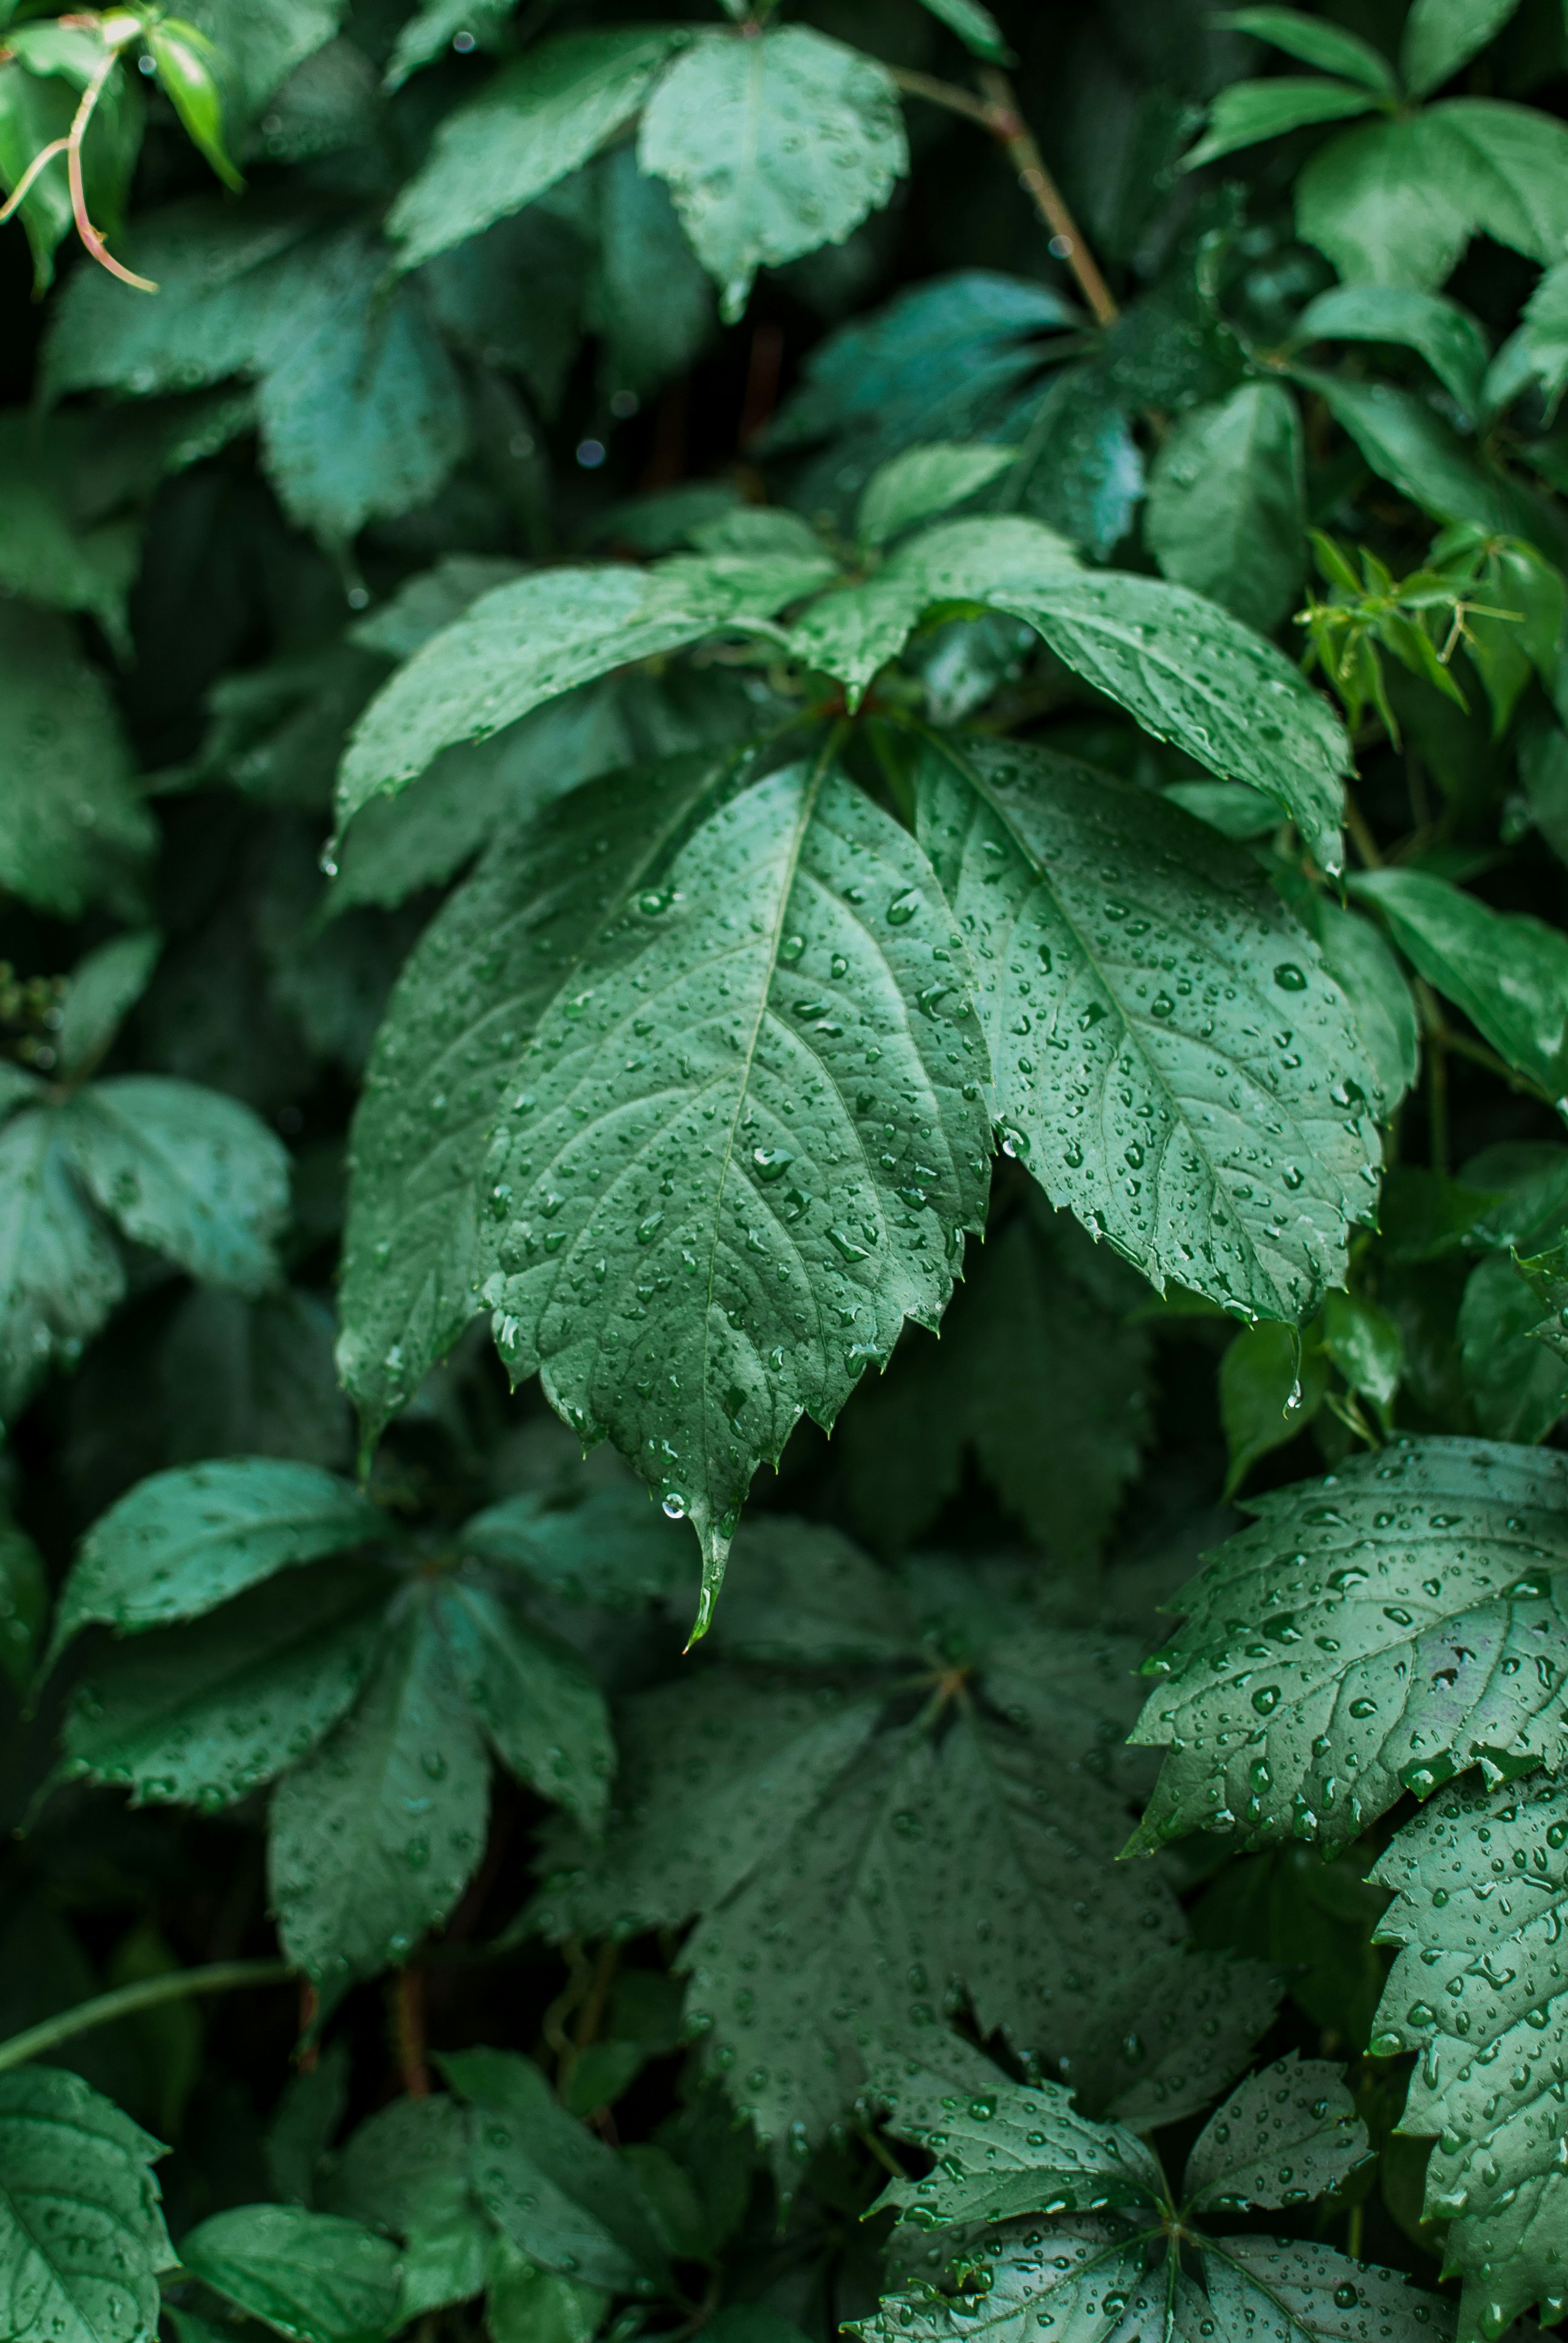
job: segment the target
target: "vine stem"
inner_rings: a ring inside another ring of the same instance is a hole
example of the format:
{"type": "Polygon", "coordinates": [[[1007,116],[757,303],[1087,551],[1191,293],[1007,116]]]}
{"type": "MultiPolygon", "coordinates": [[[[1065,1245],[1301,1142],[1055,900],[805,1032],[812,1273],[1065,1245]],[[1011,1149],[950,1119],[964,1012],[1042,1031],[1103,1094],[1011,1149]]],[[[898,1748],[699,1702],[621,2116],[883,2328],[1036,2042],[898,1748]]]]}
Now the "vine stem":
{"type": "Polygon", "coordinates": [[[1010,156],[1020,184],[1051,234],[1051,251],[1067,263],[1099,325],[1109,326],[1117,321],[1121,312],[1056,183],[1045,165],[1038,145],[1020,111],[1011,83],[998,68],[983,68],[979,77],[985,96],[979,98],[964,87],[911,69],[888,67],[891,78],[901,89],[972,121],[989,132],[1010,156]]]}
{"type": "Polygon", "coordinates": [[[136,289],[156,293],[157,284],[129,270],[108,252],[104,237],[92,222],[87,206],[82,156],[85,135],[105,87],[120,59],[120,51],[110,47],[85,87],[69,134],[46,145],[35,156],[7,201],[0,209],[0,225],[12,216],[47,163],[59,154],[65,155],[74,219],[82,243],[94,258],[111,274],[136,289]]]}
{"type": "Polygon", "coordinates": [[[293,1975],[286,1962],[276,1959],[227,1962],[148,1977],[101,1995],[0,2042],[0,2074],[23,2065],[83,2032],[160,2005],[191,1996],[285,1982],[293,1975]]]}

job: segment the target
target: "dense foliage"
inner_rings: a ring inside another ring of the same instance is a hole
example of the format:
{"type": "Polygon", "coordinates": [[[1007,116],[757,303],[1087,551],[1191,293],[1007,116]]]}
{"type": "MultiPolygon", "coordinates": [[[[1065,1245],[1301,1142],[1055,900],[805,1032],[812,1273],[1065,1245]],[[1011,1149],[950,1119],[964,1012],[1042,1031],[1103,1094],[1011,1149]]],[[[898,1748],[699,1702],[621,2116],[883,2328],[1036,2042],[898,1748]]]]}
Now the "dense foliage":
{"type": "Polygon", "coordinates": [[[5,405],[0,406],[0,2343],[417,2343],[872,2342],[1487,2343],[1568,2311],[1568,30],[1561,0],[1330,0],[1213,14],[1199,0],[199,0],[78,10],[0,0],[5,405]]]}

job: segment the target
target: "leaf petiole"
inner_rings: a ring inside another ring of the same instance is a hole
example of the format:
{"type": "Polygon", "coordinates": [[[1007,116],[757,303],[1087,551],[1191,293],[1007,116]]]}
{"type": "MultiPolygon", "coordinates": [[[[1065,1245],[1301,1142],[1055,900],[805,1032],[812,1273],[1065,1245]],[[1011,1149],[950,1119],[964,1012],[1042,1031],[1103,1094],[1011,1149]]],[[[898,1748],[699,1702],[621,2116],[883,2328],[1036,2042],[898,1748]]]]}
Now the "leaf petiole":
{"type": "Polygon", "coordinates": [[[0,2043],[0,2074],[24,2065],[86,2030],[191,1996],[285,1982],[294,1974],[282,1959],[222,1962],[194,1969],[171,1971],[118,1987],[48,2018],[0,2043]]]}

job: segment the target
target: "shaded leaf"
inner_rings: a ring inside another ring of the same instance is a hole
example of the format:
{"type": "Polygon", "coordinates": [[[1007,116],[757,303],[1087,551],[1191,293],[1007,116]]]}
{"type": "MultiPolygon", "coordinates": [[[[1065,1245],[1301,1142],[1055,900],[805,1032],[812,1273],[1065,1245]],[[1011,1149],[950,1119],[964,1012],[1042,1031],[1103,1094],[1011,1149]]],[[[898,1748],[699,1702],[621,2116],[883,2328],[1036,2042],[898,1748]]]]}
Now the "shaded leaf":
{"type": "Polygon", "coordinates": [[[1296,408],[1289,392],[1277,383],[1245,384],[1221,404],[1184,416],[1164,440],[1151,478],[1145,534],[1165,576],[1210,596],[1244,621],[1267,633],[1281,623],[1296,594],[1305,569],[1303,458],[1296,408]]]}
{"type": "Polygon", "coordinates": [[[134,916],[140,904],[139,875],[156,837],[151,818],[132,787],[130,752],[103,679],[78,654],[69,625],[49,614],[8,602],[0,608],[0,749],[8,779],[0,799],[0,884],[39,909],[74,919],[94,901],[134,916]]]}
{"type": "Polygon", "coordinates": [[[87,1189],[129,1237],[148,1244],[201,1279],[255,1292],[277,1274],[273,1242],[285,1220],[288,1198],[287,1151],[248,1108],[217,1091],[155,1075],[125,1075],[95,1083],[76,1092],[59,1114],[58,1137],[87,1189]]]}
{"type": "Polygon", "coordinates": [[[377,2343],[393,2324],[398,2300],[396,2247],[358,2223],[291,2206],[246,2205],[215,2215],[186,2235],[180,2247],[184,2269],[293,2343],[377,2343]]]}

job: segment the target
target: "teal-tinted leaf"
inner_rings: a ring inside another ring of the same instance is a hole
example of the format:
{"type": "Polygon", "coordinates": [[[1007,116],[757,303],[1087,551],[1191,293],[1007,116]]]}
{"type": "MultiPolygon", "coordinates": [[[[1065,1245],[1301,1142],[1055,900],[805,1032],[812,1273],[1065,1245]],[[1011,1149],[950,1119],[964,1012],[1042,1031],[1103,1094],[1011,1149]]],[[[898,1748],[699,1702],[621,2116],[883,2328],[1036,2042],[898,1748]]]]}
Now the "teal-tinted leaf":
{"type": "Polygon", "coordinates": [[[311,1755],[285,1776],[274,1795],[269,1847],[269,1892],[286,1954],[317,1983],[349,1979],[403,1960],[424,1932],[447,1917],[476,1867],[484,1845],[488,1771],[484,1747],[431,1613],[429,1591],[411,1589],[358,1705],[311,1755]]]}
{"type": "Polygon", "coordinates": [[[585,805],[608,846],[603,862],[580,863],[583,811],[576,805],[501,835],[472,879],[439,912],[397,984],[370,1063],[353,1132],[355,1162],[345,1243],[339,1362],[345,1382],[372,1433],[405,1403],[477,1310],[479,1177],[493,1121],[525,1042],[559,989],[561,967],[590,950],[608,903],[629,902],[653,882],[703,792],[722,777],[711,759],[695,758],[598,784],[585,805]],[[548,918],[558,948],[540,953],[539,915],[548,918]]]}
{"type": "Polygon", "coordinates": [[[1400,59],[1402,78],[1412,96],[1422,98],[1449,79],[1498,33],[1516,11],[1519,0],[1414,0],[1402,33],[1400,59]]]}
{"type": "Polygon", "coordinates": [[[61,1779],[83,1778],[131,1790],[133,1803],[177,1801],[214,1811],[247,1795],[306,1755],[347,1711],[369,1666],[390,1587],[385,1575],[369,1569],[337,1569],[249,1589],[192,1624],[102,1656],[76,1694],[64,1730],[61,1779]]]}
{"type": "MultiPolygon", "coordinates": [[[[1060,2343],[1131,2343],[1151,2328],[1171,2337],[1171,2343],[1197,2343],[1210,2304],[1189,2278],[1160,2269],[1156,2285],[1144,2278],[1145,2237],[1132,2225],[1092,2215],[1058,2219],[1046,2228],[1034,2220],[1024,2232],[1010,2225],[988,2233],[965,2252],[965,2266],[984,2289],[977,2310],[975,2294],[951,2295],[927,2285],[915,2294],[886,2294],[874,2313],[849,2328],[865,2343],[956,2343],[959,2337],[978,2335],[987,2343],[1024,2343],[1046,2318],[1060,2343]]],[[[1150,2237],[1159,2236],[1152,2211],[1143,2217],[1150,2237]]]]}
{"type": "Polygon", "coordinates": [[[1231,11],[1221,20],[1231,27],[1268,43],[1323,73],[1342,75],[1382,96],[1394,97],[1399,88],[1388,61],[1372,44],[1340,25],[1288,6],[1254,5],[1231,11]]]}
{"type": "Polygon", "coordinates": [[[1242,1313],[1295,1320],[1342,1274],[1349,1221],[1371,1212],[1379,1154],[1370,1113],[1377,1085],[1344,1001],[1309,940],[1243,852],[1150,794],[1046,753],[971,740],[929,749],[920,779],[920,830],[979,960],[981,1016],[991,1049],[1000,1120],[1054,1203],[1068,1205],[1162,1287],[1168,1278],[1242,1313]]]}
{"type": "Polygon", "coordinates": [[[1375,108],[1379,99],[1363,85],[1313,76],[1282,76],[1266,80],[1234,83],[1221,93],[1211,109],[1209,127],[1202,140],[1184,157],[1184,167],[1192,170],[1238,150],[1311,125],[1359,116],[1375,108]]]}
{"type": "MultiPolygon", "coordinates": [[[[498,1343],[515,1381],[543,1367],[550,1401],[579,1433],[607,1432],[701,1539],[705,1625],[740,1504],[759,1459],[776,1456],[803,1411],[829,1424],[870,1359],[886,1360],[906,1316],[933,1323],[947,1301],[964,1229],[978,1225],[989,1151],[984,1045],[972,1015],[965,947],[917,842],[839,774],[825,756],[795,764],[715,808],[637,895],[610,894],[582,957],[557,960],[557,993],[517,1066],[517,1087],[497,1126],[486,1179],[500,1208],[484,1233],[498,1343]],[[645,994],[662,1001],[658,1023],[643,1013],[645,994]]],[[[592,787],[563,803],[554,836],[587,841],[598,835],[605,808],[592,787]]]]}
{"type": "Polygon", "coordinates": [[[1081,2112],[1142,2130],[1180,2121],[1206,2108],[1243,2066],[1278,2013],[1282,1985],[1280,1971],[1255,1960],[1218,1959],[1188,1945],[1157,1944],[1135,1955],[1124,1955],[1095,1987],[1095,2021],[1078,2047],[1058,2063],[1081,2112]]]}
{"type": "Polygon", "coordinates": [[[923,0],[928,9],[959,36],[970,51],[990,64],[1006,65],[1014,60],[992,13],[977,0],[923,0]]]}
{"type": "Polygon", "coordinates": [[[165,2149],[73,2073],[33,2065],[0,2077],[0,2327],[18,2343],[151,2343],[158,2331],[159,2274],[175,2267],[151,2167],[165,2149]]]}
{"type": "Polygon", "coordinates": [[[285,1221],[288,1201],[288,1157],[281,1142],[246,1106],[216,1091],[162,1077],[129,1074],[101,1081],[78,1091],[59,1114],[59,1139],[85,1185],[127,1235],[161,1252],[198,1278],[255,1292],[277,1274],[273,1243],[285,1221]]]}
{"type": "Polygon", "coordinates": [[[1301,2061],[1294,2052],[1245,2079],[1209,2122],[1191,2150],[1184,2180],[1188,2201],[1196,2211],[1227,2213],[1305,2203],[1334,2187],[1369,2152],[1368,2137],[1338,2067],[1322,2060],[1301,2061]]]}
{"type": "Polygon", "coordinates": [[[236,1458],[177,1469],[143,1480],[97,1521],[86,1535],[62,1594],[51,1646],[52,1657],[85,1624],[102,1621],[122,1634],[135,1634],[199,1615],[280,1570],[358,1545],[384,1534],[385,1517],[347,1483],[313,1465],[280,1461],[236,1458]]]}
{"type": "Polygon", "coordinates": [[[48,1086],[43,1077],[29,1071],[12,1059],[0,1060],[0,1118],[10,1116],[24,1105],[45,1103],[48,1086]]]}
{"type": "Polygon", "coordinates": [[[384,87],[394,92],[417,71],[438,59],[459,35],[467,35],[470,43],[493,48],[513,12],[515,0],[425,0],[400,29],[384,75],[384,87]]]}
{"type": "Polygon", "coordinates": [[[620,1610],[686,1593],[691,1576],[689,1544],[654,1504],[646,1488],[628,1479],[582,1485],[565,1493],[548,1492],[514,1497],[469,1519],[460,1539],[466,1553],[519,1572],[541,1588],[569,1600],[620,1610]]]}
{"type": "Polygon", "coordinates": [[[1470,312],[1447,298],[1404,285],[1351,285],[1334,287],[1311,302],[1297,320],[1295,332],[1304,339],[1398,344],[1419,352],[1463,411],[1473,417],[1479,412],[1489,356],[1486,334],[1470,312]]]}
{"type": "Polygon", "coordinates": [[[313,1294],[290,1287],[251,1300],[214,1287],[191,1291],[176,1310],[160,1347],[157,1372],[169,1446],[159,1463],[180,1463],[223,1456],[287,1457],[332,1468],[346,1464],[352,1453],[351,1416],[337,1383],[333,1356],[335,1327],[332,1312],[313,1294]]]}
{"type": "Polygon", "coordinates": [[[1378,1936],[1401,1947],[1378,2012],[1378,2052],[1417,2051],[1401,2131],[1438,2137],[1426,2169],[1426,2217],[1448,2222],[1444,2271],[1464,2278],[1460,2333],[1475,2343],[1539,2302],[1551,2318],[1563,2291],[1563,2177],[1558,2154],[1561,2126],[1553,2084],[1565,2030],[1558,1946],[1568,1903],[1568,1794],[1561,1783],[1540,1780],[1512,1786],[1456,1785],[1406,1825],[1377,1864],[1373,1877],[1396,1892],[1378,1936]]]}
{"type": "Polygon", "coordinates": [[[1219,1380],[1221,1415],[1230,1458],[1223,1495],[1231,1499],[1259,1459],[1294,1439],[1316,1413],[1328,1379],[1321,1358],[1310,1351],[1304,1353],[1295,1326],[1266,1322],[1250,1327],[1232,1339],[1221,1358],[1219,1380]]]}
{"type": "Polygon", "coordinates": [[[1280,807],[1246,783],[1201,780],[1172,782],[1164,792],[1173,803],[1230,839],[1244,842],[1266,837],[1280,828],[1282,817],[1280,807]]]}
{"type": "Polygon", "coordinates": [[[1389,1115],[1414,1083],[1420,1062],[1420,1036],[1414,998],[1396,957],[1372,921],[1340,906],[1320,890],[1297,907],[1302,921],[1317,941],[1327,967],[1351,1004],[1354,1022],[1376,1074],[1384,1114],[1389,1115]]]}
{"type": "Polygon", "coordinates": [[[1271,631],[1290,610],[1306,568],[1303,461],[1298,415],[1292,395],[1278,383],[1245,384],[1221,404],[1196,409],[1180,420],[1163,442],[1150,481],[1145,524],[1146,538],[1166,577],[1209,596],[1260,631],[1271,631]]]}
{"type": "Polygon", "coordinates": [[[25,1689],[32,1675],[48,1606],[48,1584],[43,1560],[30,1538],[13,1523],[0,1516],[0,1665],[19,1689],[25,1689]]]}
{"type": "Polygon", "coordinates": [[[1287,2343],[1304,2335],[1329,2343],[1360,2343],[1370,2329],[1401,2337],[1403,2343],[1450,2343],[1452,2313],[1442,2298],[1413,2287],[1403,2273],[1350,2259],[1327,2245],[1249,2235],[1219,2239],[1203,2256],[1208,2304],[1186,2331],[1190,2343],[1198,2343],[1210,2321],[1222,2333],[1248,2335],[1263,2343],[1287,2343]]]}
{"type": "Polygon", "coordinates": [[[666,184],[639,171],[631,146],[614,147],[598,166],[598,255],[587,292],[587,320],[606,340],[606,372],[618,387],[644,395],[690,367],[712,335],[716,314],[711,284],[688,243],[666,184]]]}
{"type": "Polygon", "coordinates": [[[10,1423],[52,1363],[74,1362],[125,1292],[125,1273],[116,1247],[74,1177],[70,1161],[56,1135],[56,1117],[45,1110],[16,1114],[0,1129],[0,1418],[10,1423]]]}
{"type": "Polygon", "coordinates": [[[290,2206],[246,2205],[217,2214],[186,2235],[180,2247],[184,2270],[293,2343],[378,2343],[395,2324],[398,2296],[397,2250],[389,2241],[356,2222],[290,2206]]]}
{"type": "Polygon", "coordinates": [[[1451,427],[1422,400],[1385,382],[1362,382],[1301,370],[1297,377],[1322,396],[1335,418],[1353,440],[1372,469],[1423,510],[1442,520],[1472,523],[1489,532],[1515,535],[1529,515],[1516,488],[1487,470],[1451,427]]]}
{"type": "Polygon", "coordinates": [[[988,598],[1034,627],[1065,664],[1128,710],[1145,729],[1181,749],[1221,778],[1244,780],[1275,799],[1294,820],[1313,859],[1331,873],[1340,867],[1341,776],[1349,769],[1350,747],[1337,718],[1284,656],[1212,604],[1181,588],[1131,575],[1111,574],[1058,582],[1022,595],[1010,587],[988,598]]]}
{"type": "Polygon", "coordinates": [[[1021,509],[1058,529],[1098,560],[1106,560],[1132,529],[1145,485],[1142,457],[1132,431],[1127,392],[1138,382],[1134,365],[1121,369],[1102,359],[1062,367],[1026,409],[1020,401],[1007,421],[1010,436],[1024,437],[1020,461],[1021,509]]]}
{"type": "Polygon", "coordinates": [[[1403,1439],[1376,1454],[1352,1457],[1333,1476],[1248,1501],[1255,1523],[1217,1549],[1173,1604],[1186,1623],[1145,1670],[1161,1677],[1133,1735],[1137,1742],[1171,1747],[1139,1836],[1144,1845],[1218,1821],[1251,1845],[1302,1836],[1334,1848],[1351,1842],[1408,1788],[1423,1797],[1480,1757],[1506,1770],[1568,1755],[1556,1688],[1562,1674],[1561,1565],[1568,1559],[1568,1463],[1555,1453],[1468,1440],[1403,1439]],[[1268,1637],[1269,1658],[1251,1651],[1268,1637]]]}
{"type": "Polygon", "coordinates": [[[457,620],[483,595],[522,576],[522,565],[507,558],[456,554],[445,558],[403,584],[395,594],[354,624],[348,635],[355,645],[401,663],[457,620]]]}
{"type": "Polygon", "coordinates": [[[487,738],[547,700],[622,664],[676,649],[709,633],[752,625],[828,581],[834,570],[829,557],[676,556],[648,572],[625,566],[545,570],[484,595],[463,618],[427,642],[372,702],[357,727],[339,776],[337,803],[341,827],[372,797],[410,780],[454,742],[487,738]]]}
{"type": "Polygon", "coordinates": [[[178,15],[195,24],[214,44],[244,116],[255,116],[297,67],[331,40],[345,12],[346,0],[179,0],[178,15]]]}
{"type": "Polygon", "coordinates": [[[1526,914],[1501,913],[1442,880],[1417,871],[1392,870],[1357,874],[1352,890],[1376,905],[1418,972],[1458,1007],[1508,1062],[1543,1085],[1553,1100],[1568,1094],[1568,942],[1560,932],[1526,914]]]}
{"type": "Polygon", "coordinates": [[[603,1697],[579,1656],[567,1644],[533,1624],[509,1594],[459,1577],[442,1585],[436,1597],[436,1616],[464,1694],[498,1755],[514,1773],[594,1829],[602,1823],[615,1754],[603,1697]]]}
{"type": "Polygon", "coordinates": [[[98,900],[134,915],[140,906],[139,873],[156,838],[151,818],[131,784],[131,755],[102,676],[80,657],[71,628],[58,618],[18,604],[0,606],[0,753],[9,782],[0,796],[0,885],[40,909],[73,919],[98,900]]]}
{"type": "Polygon", "coordinates": [[[682,27],[625,27],[565,35],[538,45],[490,81],[477,96],[447,116],[423,168],[404,186],[388,217],[389,232],[402,243],[402,263],[409,268],[525,206],[580,166],[640,107],[657,74],[690,35],[682,27]]]}
{"type": "Polygon", "coordinates": [[[1330,142],[1312,160],[1296,185],[1297,232],[1324,251],[1343,277],[1431,287],[1445,279],[1471,236],[1482,232],[1547,266],[1559,261],[1568,239],[1568,128],[1543,113],[1493,99],[1452,99],[1394,121],[1355,130],[1330,142]]]}
{"type": "Polygon", "coordinates": [[[1387,1430],[1390,1412],[1399,1387],[1403,1365],[1402,1342],[1397,1322],[1385,1311],[1364,1297],[1336,1290],[1326,1295],[1322,1316],[1322,1346],[1352,1391],[1369,1401],[1387,1430]]]}
{"type": "Polygon", "coordinates": [[[1533,1337],[1541,1322],[1541,1299],[1505,1257],[1494,1256],[1477,1263],[1466,1284],[1457,1328],[1465,1386],[1473,1407],[1476,1427],[1490,1439],[1533,1443],[1544,1440],[1568,1410],[1568,1362],[1533,1337]]]}
{"type": "Polygon", "coordinates": [[[580,2278],[588,2284],[648,2296],[666,2278],[665,2257],[651,2219],[628,2170],[605,2144],[564,2112],[533,2062],[503,2051],[477,2049],[444,2056],[440,2065],[455,2088],[476,2107],[473,2183],[481,2204],[496,2226],[541,2268],[580,2278]]]}
{"type": "Polygon", "coordinates": [[[82,483],[69,458],[78,454],[33,414],[15,411],[0,416],[0,584],[7,593],[59,609],[89,612],[98,618],[118,656],[130,656],[125,604],[140,560],[139,531],[134,522],[120,519],[85,528],[76,518],[82,483]]]}
{"type": "Polygon", "coordinates": [[[109,1047],[123,1020],[146,990],[163,943],[156,930],[138,930],[117,937],[86,955],[72,973],[56,1043],[61,1068],[67,1074],[75,1074],[87,1061],[95,1060],[109,1047]]]}
{"type": "Polygon", "coordinates": [[[780,266],[826,243],[839,243],[869,212],[884,204],[909,165],[896,88],[876,61],[802,25],[788,25],[743,41],[723,34],[702,35],[684,52],[655,89],[643,117],[638,155],[642,168],[668,181],[693,249],[719,287],[722,314],[731,322],[741,314],[758,267],[780,266]]]}
{"type": "Polygon", "coordinates": [[[881,547],[909,528],[933,518],[967,500],[1011,465],[1015,450],[951,443],[914,448],[892,458],[873,476],[861,498],[858,519],[858,536],[866,546],[881,547]]]}

